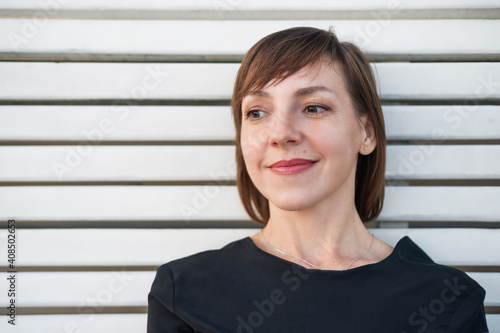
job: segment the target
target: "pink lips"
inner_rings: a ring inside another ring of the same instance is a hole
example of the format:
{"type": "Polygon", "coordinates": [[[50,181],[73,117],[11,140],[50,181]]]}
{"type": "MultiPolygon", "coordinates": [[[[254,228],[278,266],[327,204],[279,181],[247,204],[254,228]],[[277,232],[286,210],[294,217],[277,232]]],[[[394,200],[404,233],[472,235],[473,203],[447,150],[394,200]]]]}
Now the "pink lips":
{"type": "Polygon", "coordinates": [[[285,175],[291,175],[299,173],[308,169],[314,165],[317,161],[305,159],[293,159],[291,160],[282,160],[275,163],[269,166],[272,171],[278,174],[285,175]]]}

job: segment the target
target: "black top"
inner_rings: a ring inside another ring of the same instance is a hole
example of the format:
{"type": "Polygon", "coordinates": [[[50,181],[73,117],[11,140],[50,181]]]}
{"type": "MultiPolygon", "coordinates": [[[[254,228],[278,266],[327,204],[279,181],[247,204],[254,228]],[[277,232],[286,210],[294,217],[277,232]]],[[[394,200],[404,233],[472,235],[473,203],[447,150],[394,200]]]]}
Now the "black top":
{"type": "Polygon", "coordinates": [[[233,242],[218,250],[206,251],[162,265],[158,270],[149,295],[148,333],[201,332],[273,333],[368,332],[399,333],[408,332],[461,332],[466,333],[487,332],[483,301],[486,292],[480,285],[460,270],[434,263],[409,237],[405,236],[399,241],[390,255],[382,261],[343,271],[308,269],[268,253],[257,247],[249,237],[233,242]]]}

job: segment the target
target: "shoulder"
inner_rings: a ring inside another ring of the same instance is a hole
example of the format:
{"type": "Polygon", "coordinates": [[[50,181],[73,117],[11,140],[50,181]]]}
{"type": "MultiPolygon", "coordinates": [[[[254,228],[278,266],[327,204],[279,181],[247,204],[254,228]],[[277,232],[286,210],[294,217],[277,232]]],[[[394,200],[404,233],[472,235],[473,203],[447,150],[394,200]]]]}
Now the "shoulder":
{"type": "Polygon", "coordinates": [[[395,255],[403,267],[411,274],[419,275],[421,277],[427,277],[425,280],[433,279],[436,283],[440,281],[446,284],[450,281],[456,281],[466,285],[469,290],[480,288],[482,289],[480,285],[463,271],[453,267],[436,263],[431,258],[428,254],[407,236],[404,236],[398,243],[395,248],[395,255]]]}
{"type": "MultiPolygon", "coordinates": [[[[439,318],[444,319],[448,328],[448,332],[461,332],[464,327],[470,328],[467,332],[487,332],[484,310],[485,291],[477,282],[464,272],[456,268],[436,263],[417,245],[409,237],[405,236],[398,243],[395,248],[395,255],[399,264],[393,266],[400,266],[403,277],[399,282],[406,282],[413,287],[411,292],[414,299],[418,299],[417,305],[439,318]],[[449,316],[444,316],[444,313],[449,313],[449,316]]],[[[415,323],[424,323],[426,319],[415,312],[412,318],[415,323]]]]}
{"type": "Polygon", "coordinates": [[[208,269],[221,264],[227,265],[236,264],[239,258],[241,260],[242,256],[249,247],[249,238],[247,237],[232,242],[219,249],[209,250],[201,252],[171,261],[162,266],[168,266],[171,271],[175,273],[182,271],[191,270],[195,271],[208,269]]]}
{"type": "Polygon", "coordinates": [[[206,311],[206,307],[201,307],[200,298],[209,297],[214,297],[225,293],[235,277],[244,277],[249,274],[246,266],[249,260],[242,260],[245,256],[246,251],[250,246],[248,237],[230,243],[219,249],[204,251],[168,262],[158,267],[149,295],[151,299],[156,299],[166,308],[173,312],[184,309],[206,311]]]}
{"type": "Polygon", "coordinates": [[[234,241],[219,249],[209,250],[190,255],[185,257],[173,260],[160,266],[157,271],[157,275],[170,280],[178,280],[184,277],[194,278],[198,276],[210,274],[210,272],[217,272],[222,267],[226,267],[222,270],[227,272],[227,267],[233,267],[241,264],[242,258],[245,258],[245,253],[249,246],[249,237],[234,241]]]}

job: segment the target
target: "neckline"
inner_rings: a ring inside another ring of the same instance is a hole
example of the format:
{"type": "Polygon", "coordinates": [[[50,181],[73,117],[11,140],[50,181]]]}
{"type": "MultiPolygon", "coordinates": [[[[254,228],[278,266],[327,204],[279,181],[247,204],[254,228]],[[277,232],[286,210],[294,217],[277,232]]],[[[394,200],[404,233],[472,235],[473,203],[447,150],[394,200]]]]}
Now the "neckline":
{"type": "Polygon", "coordinates": [[[375,263],[365,265],[356,267],[346,270],[325,270],[313,268],[308,268],[296,263],[277,256],[265,251],[256,245],[249,235],[245,239],[255,251],[272,259],[291,265],[295,266],[309,273],[328,273],[345,274],[351,272],[356,272],[361,270],[370,269],[377,266],[383,266],[388,262],[393,260],[398,254],[401,250],[401,248],[405,242],[411,241],[411,239],[407,236],[402,237],[393,248],[392,252],[386,257],[380,261],[375,263]]]}

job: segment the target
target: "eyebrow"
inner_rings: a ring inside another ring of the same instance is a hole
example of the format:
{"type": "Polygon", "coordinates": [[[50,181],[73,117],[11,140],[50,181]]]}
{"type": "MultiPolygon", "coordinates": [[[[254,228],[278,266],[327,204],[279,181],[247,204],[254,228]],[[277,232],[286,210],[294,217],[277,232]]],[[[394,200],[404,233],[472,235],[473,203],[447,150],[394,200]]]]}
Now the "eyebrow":
{"type": "Polygon", "coordinates": [[[321,85],[322,86],[314,86],[298,89],[295,93],[296,96],[303,96],[310,95],[318,91],[324,91],[328,92],[333,93],[332,90],[331,90],[326,87],[321,85]]]}
{"type": "Polygon", "coordinates": [[[270,94],[264,91],[260,90],[256,90],[248,92],[247,96],[261,97],[265,97],[266,98],[270,97],[270,94]]]}
{"type": "MultiPolygon", "coordinates": [[[[322,86],[312,86],[298,89],[295,93],[295,96],[299,96],[298,97],[310,95],[318,91],[324,91],[328,92],[333,93],[332,90],[331,90],[326,87],[321,85],[322,86]]],[[[255,91],[251,91],[246,95],[251,96],[269,98],[270,94],[264,91],[260,90],[253,90],[255,91]]]]}

